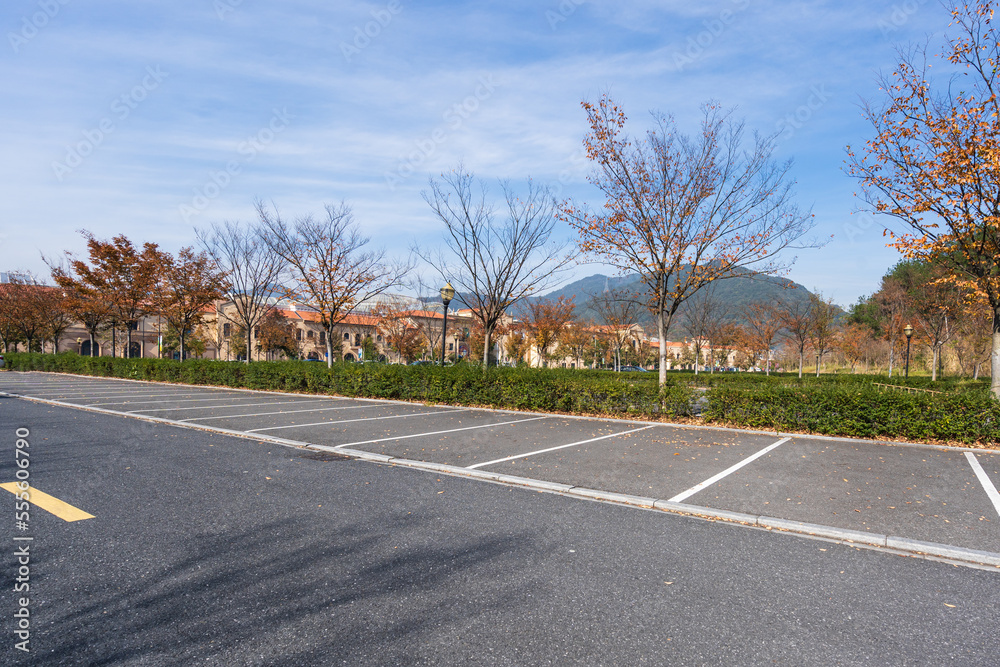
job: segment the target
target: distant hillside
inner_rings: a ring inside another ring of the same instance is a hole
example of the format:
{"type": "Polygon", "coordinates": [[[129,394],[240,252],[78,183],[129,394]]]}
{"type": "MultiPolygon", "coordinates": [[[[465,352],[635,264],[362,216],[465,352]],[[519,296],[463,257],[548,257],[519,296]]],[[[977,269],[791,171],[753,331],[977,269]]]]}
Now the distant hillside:
{"type": "MultiPolygon", "coordinates": [[[[752,303],[773,303],[779,300],[790,301],[803,301],[809,299],[811,292],[803,286],[786,279],[758,274],[743,270],[744,275],[715,282],[715,297],[729,306],[734,322],[739,323],[742,319],[740,313],[744,307],[752,303]]],[[[645,293],[645,287],[636,275],[612,277],[597,274],[576,281],[541,297],[546,299],[569,298],[573,296],[577,314],[585,318],[597,319],[597,315],[589,307],[592,295],[604,293],[607,289],[626,290],[635,293],[645,293]]],[[[684,313],[689,303],[684,303],[670,332],[671,339],[686,335],[684,328],[684,313]]],[[[646,313],[647,324],[651,324],[654,320],[646,313]]]]}

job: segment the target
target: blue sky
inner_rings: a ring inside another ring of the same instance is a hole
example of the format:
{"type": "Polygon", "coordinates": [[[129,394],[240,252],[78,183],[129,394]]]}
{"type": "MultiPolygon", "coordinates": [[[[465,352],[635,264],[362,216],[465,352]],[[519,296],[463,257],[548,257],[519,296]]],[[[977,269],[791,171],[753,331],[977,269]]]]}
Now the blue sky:
{"type": "MultiPolygon", "coordinates": [[[[321,211],[325,203],[347,200],[372,242],[402,256],[413,242],[433,247],[442,231],[421,196],[429,177],[463,163],[484,179],[529,177],[554,186],[559,196],[600,205],[600,196],[585,182],[589,169],[580,145],[587,127],[579,102],[610,92],[629,114],[633,132],[644,132],[652,109],[674,114],[682,127],[695,132],[701,103],[716,99],[763,133],[782,131],[777,158],[794,158],[799,204],[816,213],[817,233],[834,239],[822,250],[801,251],[789,277],[846,305],[877,288],[880,278],[899,256],[884,246],[881,222],[857,211],[856,183],[844,173],[845,145],[861,146],[870,132],[859,111],[860,99],[877,99],[876,72],[893,68],[897,45],[929,39],[937,47],[950,16],[935,2],[700,0],[444,2],[283,0],[128,0],[8,0],[0,7],[2,103],[0,107],[0,270],[26,269],[46,273],[40,255],[84,248],[77,230],[86,228],[102,238],[125,232],[135,242],[152,241],[171,251],[194,243],[194,227],[228,219],[250,221],[254,198],[272,200],[286,216],[321,211]]],[[[576,277],[603,271],[599,266],[577,267],[576,277]]]]}

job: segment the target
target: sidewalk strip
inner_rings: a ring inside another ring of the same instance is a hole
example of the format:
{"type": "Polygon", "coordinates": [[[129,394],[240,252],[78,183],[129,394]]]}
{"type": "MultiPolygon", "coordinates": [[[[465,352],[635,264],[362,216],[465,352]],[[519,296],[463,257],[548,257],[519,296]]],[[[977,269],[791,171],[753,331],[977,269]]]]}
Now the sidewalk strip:
{"type": "Polygon", "coordinates": [[[974,453],[965,451],[965,455],[973,469],[980,483],[983,487],[998,514],[1000,514],[1000,494],[980,464],[974,453]]]}
{"type": "Polygon", "coordinates": [[[573,447],[615,437],[627,435],[652,428],[654,425],[650,425],[623,432],[597,437],[591,439],[521,454],[467,466],[466,469],[471,470],[487,466],[512,460],[525,458],[536,455],[566,448],[573,447]]]}
{"type": "Polygon", "coordinates": [[[412,438],[439,435],[463,431],[485,428],[489,428],[550,418],[549,414],[542,416],[510,421],[472,426],[439,431],[388,437],[384,438],[340,444],[332,449],[340,449],[353,446],[377,443],[412,438]]]}
{"type": "Polygon", "coordinates": [[[679,503],[703,489],[711,485],[736,471],[760,457],[768,453],[792,438],[786,437],[763,449],[751,456],[725,470],[697,485],[669,499],[669,502],[675,502],[679,503]]]}
{"type": "MultiPolygon", "coordinates": [[[[28,501],[41,508],[68,522],[71,522],[93,518],[94,516],[56,498],[29,486],[28,490],[29,496],[28,501]]],[[[16,482],[0,484],[0,487],[16,495],[21,493],[16,482]]]]}
{"type": "Polygon", "coordinates": [[[295,424],[246,430],[245,432],[250,433],[291,428],[341,424],[365,421],[382,420],[420,416],[434,415],[465,411],[469,409],[461,408],[462,409],[441,410],[429,412],[414,413],[364,418],[313,423],[301,424],[295,424]]]}

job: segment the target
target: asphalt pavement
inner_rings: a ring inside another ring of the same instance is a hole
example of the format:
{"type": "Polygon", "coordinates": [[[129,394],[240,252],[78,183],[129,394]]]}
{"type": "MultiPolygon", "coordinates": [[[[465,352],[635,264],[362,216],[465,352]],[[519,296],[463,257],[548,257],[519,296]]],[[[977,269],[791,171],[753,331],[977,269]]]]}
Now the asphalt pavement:
{"type": "MultiPolygon", "coordinates": [[[[270,441],[0,396],[0,480],[17,479],[16,438],[27,430],[32,486],[94,517],[71,521],[33,505],[27,531],[5,530],[0,606],[3,610],[1,664],[78,665],[469,665],[1000,665],[996,638],[1000,583],[997,572],[963,566],[554,493],[280,445],[270,441]],[[12,620],[19,603],[10,590],[19,573],[13,537],[30,537],[30,655],[17,650],[12,620]]],[[[740,457],[714,461],[731,447],[703,440],[665,458],[689,484],[703,472],[674,462],[686,456],[714,470],[740,457]]],[[[575,421],[571,437],[609,435],[605,425],[583,427],[575,421]]],[[[260,402],[260,395],[229,392],[230,402],[260,402]]],[[[465,427],[510,418],[472,416],[465,427]]],[[[526,431],[517,446],[539,444],[526,431]]],[[[83,381],[83,402],[97,400],[83,381]]],[[[14,526],[12,495],[8,518],[0,525],[14,526]]],[[[464,462],[483,460],[476,448],[464,462]]]]}
{"type": "Polygon", "coordinates": [[[594,497],[758,527],[785,530],[917,555],[925,554],[961,562],[1000,568],[1000,452],[886,443],[688,426],[326,396],[262,392],[39,373],[0,373],[0,392],[63,405],[316,448],[442,473],[522,485],[583,497],[594,497]]]}

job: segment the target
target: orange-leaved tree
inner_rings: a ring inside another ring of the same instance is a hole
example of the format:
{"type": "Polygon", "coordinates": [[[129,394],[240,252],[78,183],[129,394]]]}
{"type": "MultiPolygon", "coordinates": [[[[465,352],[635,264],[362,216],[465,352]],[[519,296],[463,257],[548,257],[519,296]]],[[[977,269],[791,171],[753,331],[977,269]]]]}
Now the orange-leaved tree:
{"type": "Polygon", "coordinates": [[[715,280],[733,277],[745,266],[769,275],[784,272],[789,264],[778,259],[778,252],[799,244],[814,224],[812,215],[799,210],[792,201],[791,163],[777,164],[772,160],[776,138],[755,135],[751,142],[744,139],[744,126],[714,104],[704,105],[700,131],[694,138],[680,133],[672,117],[655,113],[655,127],[640,139],[625,134],[626,114],[606,94],[595,104],[583,103],[591,130],[584,140],[589,159],[596,164],[590,180],[607,198],[600,212],[567,202],[561,214],[578,232],[581,250],[595,255],[624,272],[637,272],[650,294],[648,305],[656,320],[659,341],[659,383],[666,383],[666,335],[680,306],[700,289],[715,280]]]}
{"type": "Polygon", "coordinates": [[[167,322],[178,334],[180,360],[185,359],[185,342],[188,335],[192,333],[202,324],[213,303],[222,298],[225,292],[225,274],[218,269],[213,259],[204,251],[196,254],[191,247],[181,248],[176,257],[162,252],[162,273],[155,300],[159,311],[167,322]]]}
{"type": "Polygon", "coordinates": [[[770,365],[771,351],[782,325],[777,307],[772,304],[755,302],[748,305],[744,309],[744,325],[743,329],[747,347],[752,348],[763,361],[767,376],[770,372],[770,365]]]}
{"type": "Polygon", "coordinates": [[[1000,64],[1000,34],[993,25],[994,3],[982,0],[961,5],[952,10],[952,35],[947,40],[937,69],[952,70],[952,75],[932,82],[930,75],[931,63],[925,49],[902,49],[894,72],[879,82],[886,98],[882,105],[867,104],[864,114],[876,133],[859,154],[848,148],[850,173],[860,180],[864,199],[872,210],[903,222],[903,230],[887,230],[893,245],[909,258],[929,260],[947,267],[953,280],[980,292],[992,313],[991,393],[1000,400],[1000,101],[997,97],[997,69],[1000,64]]]}
{"type": "Polygon", "coordinates": [[[531,339],[538,356],[539,364],[546,366],[551,347],[558,343],[567,325],[572,319],[575,306],[572,298],[566,299],[560,295],[557,300],[543,299],[528,301],[523,308],[523,322],[530,333],[531,339]]]}
{"type": "MultiPolygon", "coordinates": [[[[139,319],[153,308],[155,290],[164,269],[163,255],[156,244],[147,242],[143,244],[141,252],[125,235],[114,236],[110,241],[99,240],[89,231],[81,230],[82,237],[86,238],[89,262],[66,252],[67,267],[59,268],[52,262],[48,262],[55,281],[75,298],[82,297],[100,301],[110,306],[112,326],[124,325],[127,333],[126,356],[132,354],[131,335],[139,319]]],[[[116,353],[112,345],[112,357],[116,353]]]]}

